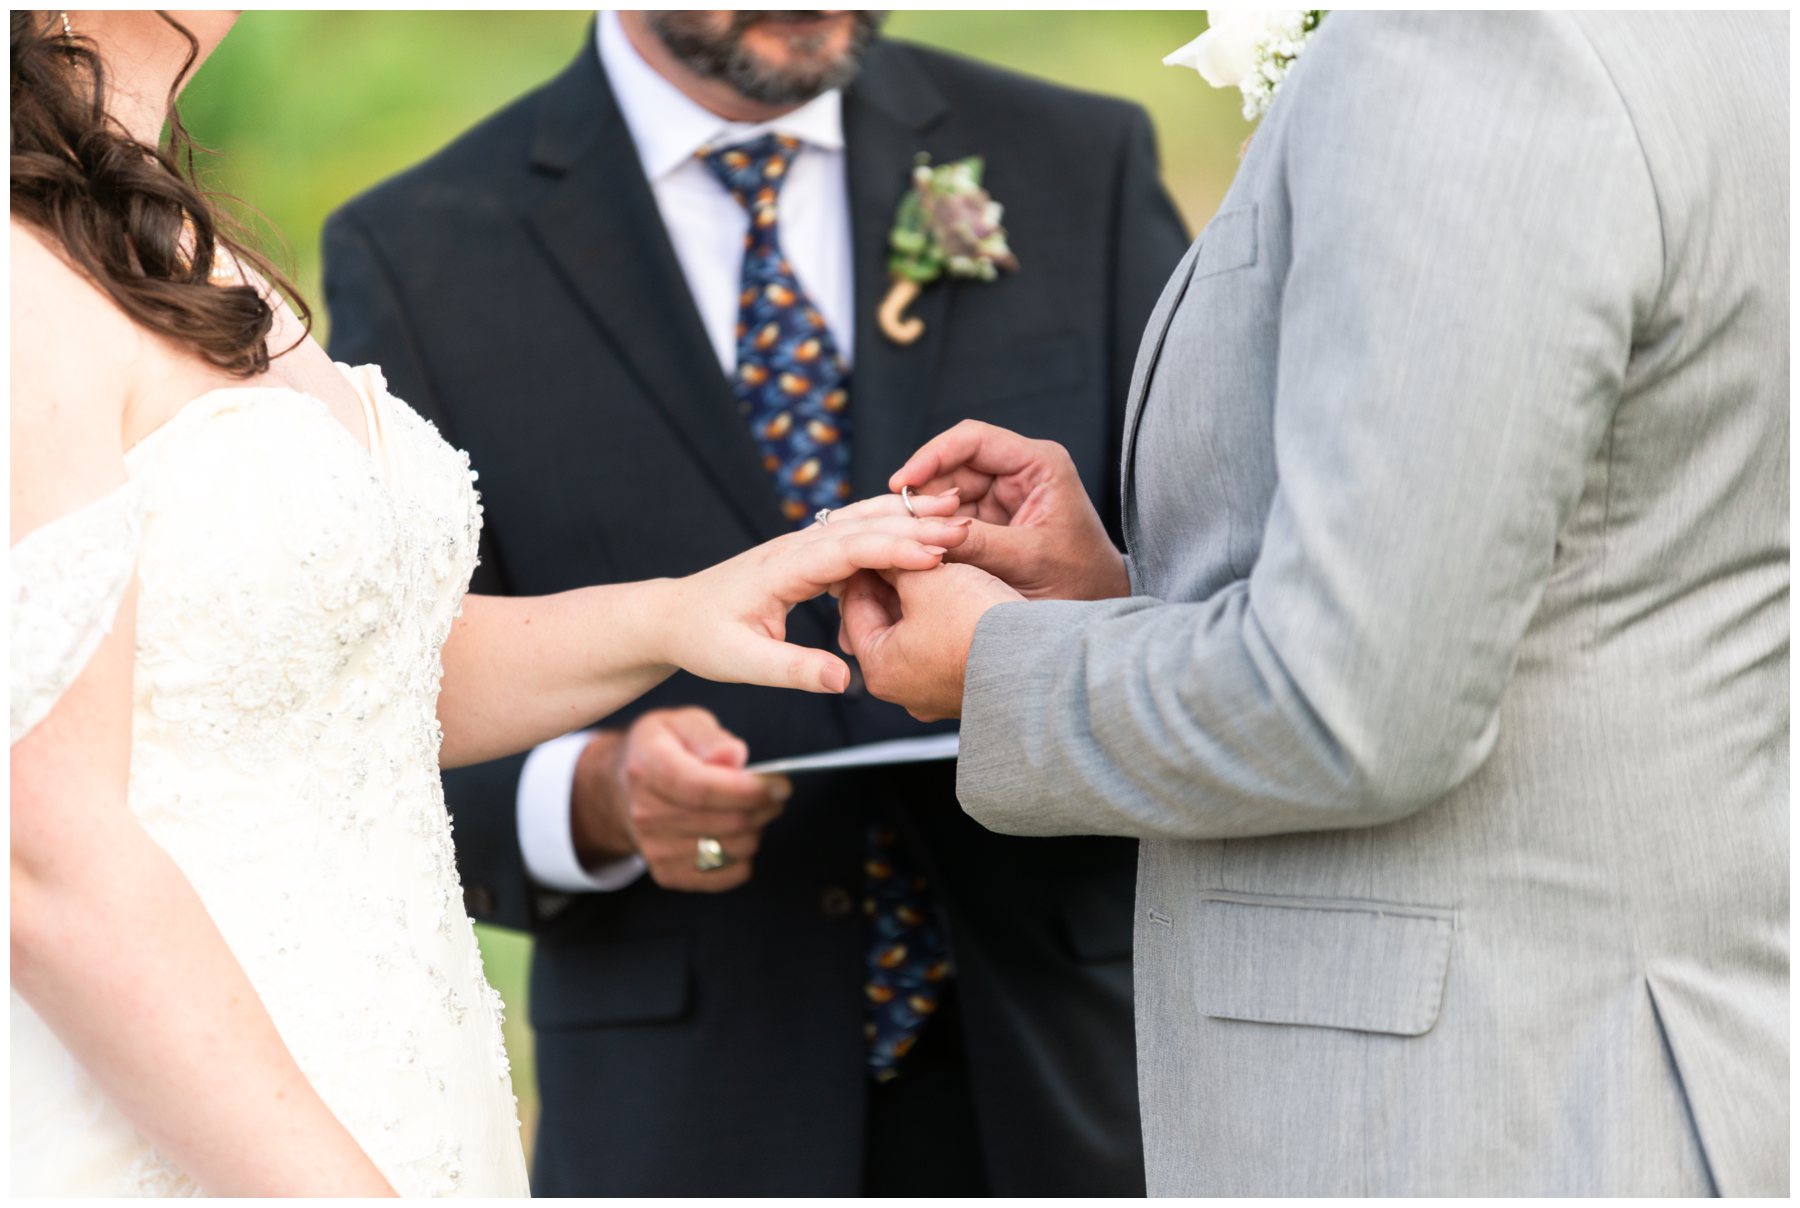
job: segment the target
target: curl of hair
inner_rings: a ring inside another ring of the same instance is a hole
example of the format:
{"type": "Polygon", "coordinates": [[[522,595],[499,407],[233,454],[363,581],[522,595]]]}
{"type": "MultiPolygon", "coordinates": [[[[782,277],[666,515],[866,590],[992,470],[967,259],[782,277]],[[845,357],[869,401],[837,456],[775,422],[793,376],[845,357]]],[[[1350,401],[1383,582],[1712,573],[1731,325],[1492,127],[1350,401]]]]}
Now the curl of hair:
{"type": "Polygon", "coordinates": [[[213,284],[213,266],[234,261],[284,293],[309,329],[311,313],[283,275],[239,231],[194,179],[194,146],[175,109],[174,96],[198,59],[198,42],[186,28],[165,13],[157,14],[188,42],[188,58],[169,97],[166,142],[152,147],[135,139],[105,111],[105,70],[91,40],[65,36],[55,13],[16,10],[11,13],[11,205],[13,215],[53,237],[68,258],[140,325],[194,350],[203,360],[235,376],[251,377],[269,369],[268,341],[276,317],[269,301],[253,284],[213,284]]]}

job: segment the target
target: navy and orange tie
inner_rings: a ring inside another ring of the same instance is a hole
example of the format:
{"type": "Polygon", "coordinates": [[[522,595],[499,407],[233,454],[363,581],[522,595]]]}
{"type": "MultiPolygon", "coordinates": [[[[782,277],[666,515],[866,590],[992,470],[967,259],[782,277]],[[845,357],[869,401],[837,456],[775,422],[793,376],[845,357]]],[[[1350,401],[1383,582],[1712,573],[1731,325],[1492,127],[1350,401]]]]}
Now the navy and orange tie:
{"type": "Polygon", "coordinates": [[[790,137],[767,134],[740,146],[703,152],[702,159],[750,215],[740,285],[735,388],[741,412],[757,443],[765,469],[774,476],[783,514],[795,525],[808,524],[818,509],[844,503],[850,495],[848,432],[848,369],[824,318],[806,295],[780,246],[777,201],[799,143],[790,137]]]}
{"type": "MultiPolygon", "coordinates": [[[[849,373],[834,337],[798,280],[780,245],[778,196],[801,144],[789,137],[767,133],[739,146],[701,151],[701,158],[749,215],[740,285],[734,386],[740,410],[756,442],[765,469],[772,475],[783,514],[798,527],[808,524],[817,511],[849,499],[849,373]]],[[[873,824],[866,835],[864,903],[868,927],[865,988],[869,1072],[877,1081],[889,1081],[940,1003],[951,971],[943,924],[926,879],[910,867],[892,829],[873,824]]]]}

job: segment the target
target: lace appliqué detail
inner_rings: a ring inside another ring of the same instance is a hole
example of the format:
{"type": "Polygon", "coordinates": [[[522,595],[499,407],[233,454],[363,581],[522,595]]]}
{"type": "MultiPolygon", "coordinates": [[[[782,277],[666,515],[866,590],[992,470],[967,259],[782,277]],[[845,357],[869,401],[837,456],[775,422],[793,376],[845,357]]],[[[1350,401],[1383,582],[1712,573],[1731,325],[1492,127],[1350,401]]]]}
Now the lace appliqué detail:
{"type": "MultiPolygon", "coordinates": [[[[137,562],[138,600],[130,808],[195,887],[309,1082],[402,1195],[524,1195],[527,1186],[497,997],[487,982],[462,896],[439,771],[441,655],[475,567],[482,511],[466,456],[447,445],[431,425],[387,393],[378,373],[366,368],[345,372],[379,409],[384,455],[376,458],[318,400],[289,391],[240,388],[203,396],[126,457],[146,492],[137,562]]],[[[135,1193],[171,1194],[191,1184],[141,1138],[122,1181],[135,1193]]]]}
{"type": "Polygon", "coordinates": [[[140,1198],[199,1198],[205,1195],[202,1188],[154,1148],[148,1148],[139,1154],[129,1167],[124,1184],[118,1191],[121,1196],[140,1198]]]}
{"type": "Polygon", "coordinates": [[[144,497],[143,485],[134,478],[92,502],[33,531],[10,550],[8,572],[11,609],[11,744],[15,744],[43,718],[82,672],[97,647],[113,627],[121,603],[130,586],[139,554],[144,497]]]}

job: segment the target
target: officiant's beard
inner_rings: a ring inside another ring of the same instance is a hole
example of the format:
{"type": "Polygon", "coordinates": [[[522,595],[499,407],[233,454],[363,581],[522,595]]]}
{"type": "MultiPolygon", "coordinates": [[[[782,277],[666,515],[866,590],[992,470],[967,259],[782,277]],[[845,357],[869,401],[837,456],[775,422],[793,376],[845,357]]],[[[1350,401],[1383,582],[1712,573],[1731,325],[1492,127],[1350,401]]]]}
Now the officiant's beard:
{"type": "Polygon", "coordinates": [[[837,35],[836,28],[801,34],[784,34],[789,61],[773,64],[745,44],[746,33],[759,26],[772,33],[784,23],[829,19],[819,11],[732,11],[723,27],[718,25],[716,11],[654,11],[643,14],[648,25],[670,53],[684,66],[701,77],[722,82],[749,101],[771,106],[796,106],[834,88],[844,87],[856,76],[864,56],[886,18],[886,12],[842,11],[837,17],[850,23],[849,37],[843,48],[833,52],[828,48],[837,35]]]}

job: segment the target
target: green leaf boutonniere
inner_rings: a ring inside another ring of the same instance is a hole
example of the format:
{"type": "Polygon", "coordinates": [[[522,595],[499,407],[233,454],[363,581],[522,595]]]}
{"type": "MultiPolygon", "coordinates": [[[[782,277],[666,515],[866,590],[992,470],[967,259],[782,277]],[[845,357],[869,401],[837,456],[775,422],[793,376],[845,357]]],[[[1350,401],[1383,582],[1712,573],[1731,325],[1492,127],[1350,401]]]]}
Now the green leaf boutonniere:
{"type": "Polygon", "coordinates": [[[891,286],[878,311],[879,328],[892,340],[903,345],[914,343],[925,330],[921,319],[904,315],[923,287],[944,275],[988,281],[1019,268],[1001,225],[1002,207],[982,188],[983,158],[974,156],[932,167],[925,152],[916,157],[912,185],[899,203],[890,237],[889,265],[891,286]]]}

